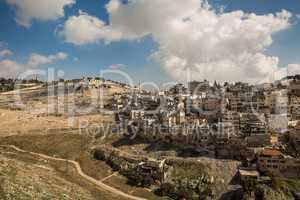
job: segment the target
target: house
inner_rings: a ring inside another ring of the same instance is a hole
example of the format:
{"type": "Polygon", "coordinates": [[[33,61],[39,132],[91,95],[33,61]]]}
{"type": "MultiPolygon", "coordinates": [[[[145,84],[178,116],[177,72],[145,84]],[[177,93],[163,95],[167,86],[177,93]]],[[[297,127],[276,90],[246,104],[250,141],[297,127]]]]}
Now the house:
{"type": "Polygon", "coordinates": [[[293,144],[293,145],[299,153],[300,151],[300,122],[298,122],[294,128],[289,131],[289,133],[290,143],[293,144]]]}
{"type": "Polygon", "coordinates": [[[137,169],[138,173],[143,175],[146,176],[157,177],[160,182],[164,182],[165,178],[166,180],[167,172],[168,168],[165,162],[165,160],[157,160],[148,158],[148,159],[145,160],[139,163],[137,167],[138,167],[137,169]]]}
{"type": "Polygon", "coordinates": [[[145,111],[143,110],[131,110],[130,114],[131,118],[131,120],[136,120],[143,119],[144,115],[145,115],[145,111]]]}
{"type": "Polygon", "coordinates": [[[242,133],[246,136],[253,135],[262,134],[266,132],[266,120],[263,114],[253,113],[241,113],[240,116],[240,129],[242,133]]]}
{"type": "Polygon", "coordinates": [[[276,149],[272,148],[273,149],[267,148],[258,153],[257,165],[259,170],[263,172],[279,173],[288,177],[300,177],[300,160],[299,158],[295,158],[288,156],[285,155],[280,151],[276,149]]]}
{"type": "Polygon", "coordinates": [[[289,108],[290,115],[292,119],[293,120],[299,120],[300,118],[300,97],[295,95],[291,95],[290,97],[289,108]]]}
{"type": "Polygon", "coordinates": [[[288,85],[289,94],[297,96],[300,96],[300,80],[298,79],[299,80],[294,80],[290,82],[289,87],[288,85]]]}
{"type": "Polygon", "coordinates": [[[172,127],[176,126],[177,119],[176,117],[176,113],[163,113],[162,116],[162,125],[169,128],[172,127]]]}
{"type": "Polygon", "coordinates": [[[268,121],[269,125],[269,129],[275,132],[282,133],[288,131],[288,124],[289,120],[286,114],[271,114],[269,117],[268,121]]]}
{"type": "Polygon", "coordinates": [[[203,98],[202,103],[202,107],[204,111],[219,111],[221,108],[221,99],[220,99],[216,97],[206,97],[208,98],[203,98]]]}
{"type": "Polygon", "coordinates": [[[222,120],[225,123],[231,123],[233,126],[236,132],[239,132],[240,128],[240,116],[238,112],[234,111],[226,111],[223,113],[222,120]]]}
{"type": "Polygon", "coordinates": [[[178,124],[182,124],[186,122],[185,114],[184,110],[179,110],[181,111],[177,112],[176,117],[176,123],[178,124]]]}
{"type": "Polygon", "coordinates": [[[268,96],[266,96],[265,102],[266,100],[266,105],[270,106],[271,114],[287,114],[288,112],[288,102],[287,90],[283,89],[278,89],[280,90],[276,90],[272,91],[268,96]]]}
{"type": "Polygon", "coordinates": [[[88,79],[89,85],[96,88],[100,88],[103,83],[105,82],[103,78],[97,78],[99,77],[95,78],[91,78],[93,79],[89,78],[88,79]]]}
{"type": "Polygon", "coordinates": [[[217,139],[231,139],[231,138],[236,136],[236,132],[234,127],[232,123],[230,122],[220,122],[216,124],[217,126],[217,131],[215,135],[216,135],[217,139]]]}
{"type": "Polygon", "coordinates": [[[188,87],[190,94],[201,94],[203,92],[207,92],[210,88],[210,86],[209,81],[205,80],[202,82],[196,81],[192,81],[188,83],[188,87]]]}
{"type": "Polygon", "coordinates": [[[251,135],[246,137],[245,139],[247,146],[248,147],[255,148],[259,147],[272,146],[278,144],[278,137],[277,135],[265,134],[257,134],[255,135],[251,135]]]}
{"type": "Polygon", "coordinates": [[[176,95],[183,94],[187,92],[187,90],[183,84],[177,84],[175,85],[168,90],[167,93],[170,95],[176,95]]]}
{"type": "Polygon", "coordinates": [[[282,153],[279,150],[275,149],[271,149],[267,148],[263,150],[258,154],[258,156],[257,165],[259,170],[263,172],[268,172],[266,171],[273,172],[280,172],[280,167],[281,169],[284,162],[284,157],[282,153]]]}

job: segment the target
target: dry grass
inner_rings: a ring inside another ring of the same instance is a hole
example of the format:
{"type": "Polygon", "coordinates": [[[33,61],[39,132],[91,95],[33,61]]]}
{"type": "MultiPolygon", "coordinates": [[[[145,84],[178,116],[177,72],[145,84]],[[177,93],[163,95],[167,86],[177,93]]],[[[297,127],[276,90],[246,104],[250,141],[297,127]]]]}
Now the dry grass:
{"type": "Polygon", "coordinates": [[[120,190],[125,192],[128,193],[142,197],[143,197],[150,200],[157,200],[162,199],[162,198],[155,195],[150,191],[147,190],[143,188],[136,188],[131,186],[127,184],[127,179],[124,177],[120,175],[116,175],[118,176],[113,176],[105,181],[103,182],[106,183],[106,184],[119,189],[120,190]]]}
{"type": "MultiPolygon", "coordinates": [[[[93,159],[92,155],[89,151],[89,139],[78,134],[59,134],[37,135],[36,134],[32,135],[14,136],[5,137],[0,141],[0,145],[14,145],[25,150],[35,152],[67,159],[75,160],[79,162],[83,171],[88,175],[99,180],[100,180],[112,174],[113,173],[111,169],[105,162],[93,159]]],[[[142,197],[149,199],[160,199],[157,197],[152,193],[142,188],[138,188],[128,185],[125,177],[118,175],[117,176],[113,176],[104,182],[109,185],[127,193],[142,197]]],[[[71,177],[64,175],[67,167],[67,163],[59,163],[55,167],[56,170],[60,172],[63,177],[67,179],[71,177]]],[[[85,188],[86,184],[79,178],[78,183],[74,177],[74,173],[72,176],[72,181],[81,186],[85,188]]],[[[33,159],[31,162],[35,162],[33,159]]]]}
{"type": "Polygon", "coordinates": [[[89,139],[85,137],[78,134],[49,134],[47,135],[33,135],[15,136],[11,136],[3,138],[0,143],[5,145],[8,144],[17,146],[28,151],[30,151],[58,157],[78,161],[85,173],[97,179],[101,179],[111,174],[112,173],[110,169],[104,162],[96,160],[92,158],[88,147],[89,143],[89,139]]]}
{"type": "Polygon", "coordinates": [[[74,168],[70,166],[66,167],[63,163],[59,162],[47,161],[36,158],[28,154],[22,154],[18,153],[14,154],[0,155],[0,176],[2,180],[0,184],[1,191],[0,193],[1,199],[68,199],[87,199],[85,200],[103,199],[108,200],[112,198],[121,199],[121,198],[95,187],[95,186],[84,180],[77,175],[74,168]]]}
{"type": "MultiPolygon", "coordinates": [[[[84,173],[96,179],[100,180],[112,174],[113,173],[110,167],[101,161],[93,159],[90,149],[90,139],[78,134],[78,129],[82,121],[88,121],[89,125],[94,124],[105,124],[113,122],[113,115],[105,115],[96,112],[92,114],[80,115],[73,116],[71,125],[69,116],[57,114],[47,114],[48,105],[48,96],[45,88],[34,88],[31,90],[25,90],[21,92],[21,97],[25,105],[25,109],[12,109],[11,106],[14,101],[12,92],[0,95],[0,145],[14,145],[25,150],[77,161],[79,162],[84,173]]],[[[78,188],[86,191],[93,196],[81,199],[102,199],[100,200],[113,199],[117,200],[121,197],[106,192],[84,180],[78,176],[72,167],[63,162],[52,161],[47,163],[40,163],[40,159],[35,158],[29,155],[19,153],[13,154],[9,157],[17,162],[25,163],[33,170],[26,172],[28,177],[33,175],[37,165],[45,167],[49,167],[55,171],[55,177],[69,182],[78,188]]],[[[145,190],[132,187],[126,184],[127,180],[121,176],[114,176],[107,180],[111,185],[126,192],[149,199],[156,199],[153,194],[145,190]]],[[[124,88],[115,86],[106,90],[105,100],[111,98],[113,93],[118,92],[125,92],[124,88]]],[[[56,106],[67,106],[72,99],[65,99],[65,104],[61,105],[53,105],[56,106]]],[[[0,200],[2,195],[4,191],[0,184],[0,200]]],[[[78,99],[75,93],[73,97],[72,94],[68,97],[78,99]]],[[[54,184],[62,185],[54,181],[54,184]]],[[[44,175],[47,176],[47,169],[44,175]]],[[[49,173],[49,180],[52,180],[49,173]]],[[[89,98],[88,96],[83,98],[89,98]]]]}

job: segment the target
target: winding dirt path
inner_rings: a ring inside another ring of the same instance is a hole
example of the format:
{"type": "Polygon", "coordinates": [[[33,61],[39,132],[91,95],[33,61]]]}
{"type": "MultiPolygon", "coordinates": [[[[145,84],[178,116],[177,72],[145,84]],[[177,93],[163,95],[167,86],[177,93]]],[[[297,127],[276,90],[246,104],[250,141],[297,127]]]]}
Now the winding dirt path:
{"type": "Polygon", "coordinates": [[[68,162],[74,165],[78,174],[87,180],[96,185],[107,191],[111,192],[111,193],[119,195],[129,199],[136,200],[145,200],[147,199],[127,194],[117,189],[105,184],[101,181],[99,181],[85,174],[82,170],[79,163],[77,162],[76,161],[53,157],[38,153],[27,151],[24,150],[12,145],[0,145],[2,147],[8,147],[13,149],[19,152],[26,153],[36,156],[46,159],[58,161],[61,161],[68,162]]]}

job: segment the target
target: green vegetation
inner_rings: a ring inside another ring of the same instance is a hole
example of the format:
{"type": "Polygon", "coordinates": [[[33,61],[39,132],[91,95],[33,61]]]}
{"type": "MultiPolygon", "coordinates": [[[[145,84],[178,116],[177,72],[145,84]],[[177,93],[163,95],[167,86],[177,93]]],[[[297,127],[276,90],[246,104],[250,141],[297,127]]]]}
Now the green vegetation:
{"type": "Polygon", "coordinates": [[[187,179],[182,181],[178,180],[174,183],[165,183],[161,184],[160,188],[158,188],[155,192],[157,195],[162,196],[166,196],[172,199],[183,199],[196,200],[200,200],[211,199],[213,196],[212,186],[200,180],[196,181],[188,181],[187,179]]]}
{"type": "Polygon", "coordinates": [[[256,191],[257,189],[257,180],[253,179],[246,179],[248,180],[244,180],[242,183],[242,185],[244,192],[245,192],[249,194],[256,191]]]}
{"type": "Polygon", "coordinates": [[[143,174],[138,172],[137,168],[133,168],[131,169],[125,170],[120,173],[127,178],[128,178],[128,184],[140,187],[149,187],[154,184],[155,184],[155,180],[154,177],[149,174],[147,175],[143,174]]]}
{"type": "Polygon", "coordinates": [[[271,182],[271,187],[275,190],[279,190],[285,187],[285,181],[282,179],[278,177],[272,177],[271,182]]]}
{"type": "MultiPolygon", "coordinates": [[[[11,91],[15,89],[16,84],[34,84],[43,83],[37,80],[20,80],[0,78],[0,92],[6,92],[11,91]]],[[[24,88],[24,86],[22,85],[18,85],[17,88],[24,88]]]]}
{"type": "Polygon", "coordinates": [[[192,179],[198,179],[200,175],[201,176],[205,176],[207,175],[204,169],[204,166],[200,163],[195,164],[191,163],[178,163],[180,164],[175,163],[174,164],[171,176],[172,177],[179,179],[182,179],[187,178],[191,180],[192,179]]]}
{"type": "Polygon", "coordinates": [[[2,92],[9,91],[14,89],[14,85],[15,81],[12,79],[8,79],[0,78],[0,92],[2,92]]]}
{"type": "Polygon", "coordinates": [[[159,188],[154,192],[158,195],[162,196],[166,196],[172,199],[182,199],[199,200],[210,199],[214,196],[213,187],[213,181],[211,177],[207,173],[204,169],[204,165],[200,163],[190,162],[180,162],[178,163],[173,163],[174,165],[170,175],[170,179],[168,182],[161,184],[159,188]]]}
{"type": "Polygon", "coordinates": [[[288,184],[289,188],[291,188],[293,190],[300,192],[300,180],[292,179],[287,179],[286,182],[288,184]]]}
{"type": "Polygon", "coordinates": [[[120,164],[121,166],[121,161],[117,160],[114,156],[111,155],[106,161],[107,164],[111,167],[113,171],[120,171],[121,169],[120,164]]]}

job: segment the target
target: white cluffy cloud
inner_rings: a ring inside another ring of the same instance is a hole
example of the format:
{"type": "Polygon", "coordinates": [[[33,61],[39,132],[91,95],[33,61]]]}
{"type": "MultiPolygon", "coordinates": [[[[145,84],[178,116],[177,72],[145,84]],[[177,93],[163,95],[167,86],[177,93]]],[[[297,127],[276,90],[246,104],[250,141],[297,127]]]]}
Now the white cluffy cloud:
{"type": "Polygon", "coordinates": [[[287,29],[291,26],[290,20],[293,14],[285,10],[275,14],[257,15],[253,13],[246,13],[240,10],[227,13],[213,9],[206,1],[196,0],[131,0],[124,5],[121,0],[112,0],[105,6],[109,15],[109,24],[105,24],[102,20],[84,13],[80,12],[78,16],[72,16],[67,20],[59,34],[64,37],[66,42],[72,43],[76,45],[81,45],[100,42],[102,41],[107,43],[115,41],[126,40],[140,39],[148,35],[152,36],[154,40],[159,46],[159,50],[151,56],[174,78],[178,80],[183,80],[188,68],[191,75],[191,79],[203,79],[225,81],[245,81],[253,83],[259,81],[272,81],[279,69],[279,58],[274,56],[265,55],[265,49],[273,43],[272,35],[277,32],[287,29]]]}
{"type": "Polygon", "coordinates": [[[46,56],[34,53],[35,54],[31,54],[28,60],[27,65],[33,67],[40,66],[38,65],[48,64],[53,62],[57,60],[63,60],[67,58],[69,56],[65,53],[59,52],[58,54],[46,56]]]}
{"type": "Polygon", "coordinates": [[[287,67],[281,68],[278,69],[275,73],[275,74],[274,78],[279,80],[279,79],[283,78],[287,76],[292,76],[300,74],[300,64],[288,64],[287,67]]]}
{"type": "Polygon", "coordinates": [[[111,69],[118,69],[126,67],[128,65],[122,64],[113,64],[108,67],[111,69]]]}
{"type": "Polygon", "coordinates": [[[10,50],[6,49],[2,49],[4,50],[0,50],[0,59],[2,57],[6,57],[12,55],[13,54],[10,50]]]}
{"type": "Polygon", "coordinates": [[[105,25],[105,23],[96,17],[92,16],[90,16],[86,13],[81,11],[79,11],[79,16],[73,16],[68,19],[64,25],[63,28],[58,34],[64,37],[66,42],[75,44],[76,45],[81,45],[85,44],[96,43],[102,40],[107,41],[113,41],[120,40],[122,36],[122,33],[115,31],[108,26],[105,25]]]}
{"type": "Polygon", "coordinates": [[[70,6],[74,4],[76,0],[6,0],[8,4],[13,6],[16,10],[16,22],[23,26],[28,27],[31,25],[31,21],[34,19],[42,21],[55,20],[61,17],[64,17],[64,10],[65,6],[70,6]]]}
{"type": "Polygon", "coordinates": [[[289,64],[287,68],[288,72],[287,74],[290,76],[291,76],[295,75],[300,74],[300,64],[289,64]]]}
{"type": "Polygon", "coordinates": [[[7,59],[0,61],[0,77],[17,77],[19,73],[25,72],[27,70],[33,69],[38,67],[42,65],[49,64],[59,60],[63,60],[67,58],[69,56],[66,54],[61,52],[56,54],[47,56],[35,53],[30,55],[28,59],[27,63],[23,64],[24,63],[19,63],[15,61],[7,59]]]}
{"type": "Polygon", "coordinates": [[[0,41],[0,59],[4,57],[7,57],[12,55],[14,53],[8,49],[7,49],[6,45],[7,46],[4,42],[0,41]]]}

